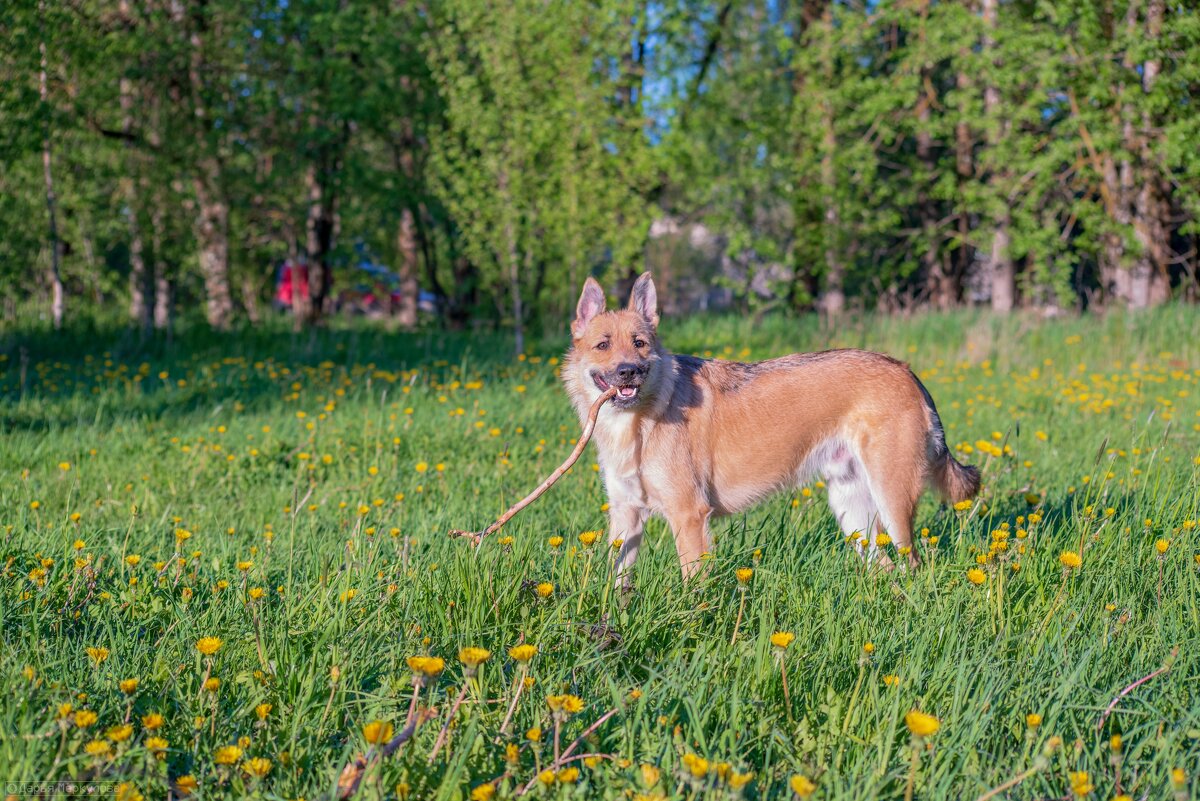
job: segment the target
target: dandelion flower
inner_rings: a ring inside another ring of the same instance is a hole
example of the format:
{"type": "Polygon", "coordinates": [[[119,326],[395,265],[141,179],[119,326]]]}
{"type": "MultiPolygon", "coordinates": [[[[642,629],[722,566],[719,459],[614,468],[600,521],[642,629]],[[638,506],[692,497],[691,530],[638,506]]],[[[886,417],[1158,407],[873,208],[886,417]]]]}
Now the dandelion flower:
{"type": "Polygon", "coordinates": [[[1065,551],[1060,554],[1059,561],[1066,569],[1071,570],[1080,568],[1082,563],[1081,557],[1078,553],[1071,551],[1065,551]]]}
{"type": "Polygon", "coordinates": [[[190,796],[198,787],[198,782],[196,778],[190,774],[186,774],[175,779],[175,786],[182,796],[190,796]]]}
{"type": "Polygon", "coordinates": [[[133,727],[129,724],[120,724],[109,728],[105,733],[105,737],[114,742],[122,742],[129,739],[133,731],[133,727]]]}
{"type": "Polygon", "coordinates": [[[97,739],[89,742],[85,745],[84,749],[86,753],[92,756],[99,757],[107,756],[111,751],[111,745],[105,740],[97,739]]]}
{"type": "Polygon", "coordinates": [[[750,581],[754,572],[752,568],[744,567],[742,568],[738,568],[735,572],[736,579],[740,585],[747,585],[750,581]]]}
{"type": "Polygon", "coordinates": [[[683,756],[682,760],[691,775],[696,778],[703,778],[709,771],[709,761],[692,753],[688,753],[683,756]]]}
{"type": "Polygon", "coordinates": [[[475,787],[471,792],[470,797],[471,801],[489,801],[495,795],[496,789],[493,784],[487,783],[475,787]]]}
{"type": "Polygon", "coordinates": [[[110,653],[108,649],[104,647],[88,647],[85,649],[88,656],[96,667],[98,666],[109,658],[110,653]]]}
{"type": "Polygon", "coordinates": [[[549,582],[543,582],[536,585],[535,591],[538,596],[544,599],[549,598],[554,592],[555,586],[549,582]]]}
{"type": "Polygon", "coordinates": [[[1166,553],[1170,546],[1170,541],[1160,538],[1155,542],[1154,546],[1158,554],[1162,555],[1166,553]]]}
{"type": "Polygon", "coordinates": [[[119,682],[118,686],[122,693],[129,695],[133,694],[137,689],[139,685],[139,678],[130,678],[119,682]]]}
{"type": "Polygon", "coordinates": [[[773,646],[781,650],[786,650],[795,639],[795,635],[790,632],[776,631],[770,637],[770,641],[773,646]]]}
{"type": "Polygon", "coordinates": [[[459,650],[458,658],[466,667],[470,671],[476,670],[478,666],[489,659],[491,654],[488,649],[477,647],[465,647],[459,650]]]}
{"type": "Polygon", "coordinates": [[[383,744],[391,740],[394,732],[394,726],[390,723],[378,720],[374,720],[364,725],[362,730],[364,739],[369,743],[375,745],[383,744]]]}
{"type": "Polygon", "coordinates": [[[536,654],[538,649],[536,645],[528,644],[522,644],[510,648],[509,655],[512,659],[520,663],[525,663],[532,659],[536,654]]]}
{"type": "Polygon", "coordinates": [[[1069,773],[1069,778],[1073,793],[1077,796],[1082,798],[1088,795],[1094,790],[1094,786],[1091,782],[1088,772],[1083,771],[1069,773]]]}
{"type": "Polygon", "coordinates": [[[256,757],[245,761],[242,765],[242,768],[245,773],[256,778],[263,778],[269,773],[272,767],[272,763],[269,759],[261,757],[256,757]]]}
{"type": "Polygon", "coordinates": [[[416,674],[430,678],[436,677],[444,668],[444,661],[441,657],[425,656],[414,656],[406,658],[407,664],[416,674]]]}
{"type": "Polygon", "coordinates": [[[983,585],[986,581],[986,573],[982,570],[978,568],[973,568],[967,571],[967,578],[970,583],[974,585],[983,585]]]}
{"type": "Polygon", "coordinates": [[[221,746],[214,753],[214,760],[217,765],[229,765],[236,764],[241,757],[243,752],[241,748],[235,745],[221,746]]]}
{"type": "Polygon", "coordinates": [[[1042,723],[1043,719],[1041,715],[1036,713],[1030,713],[1025,716],[1026,725],[1031,729],[1037,729],[1042,723]]]}
{"type": "Polygon", "coordinates": [[[799,798],[804,799],[808,798],[815,793],[817,786],[808,778],[801,774],[795,774],[790,778],[789,783],[790,788],[799,798]]]}
{"type": "Polygon", "coordinates": [[[583,700],[577,696],[569,694],[563,694],[561,695],[552,695],[547,697],[547,703],[552,712],[569,715],[579,713],[585,706],[583,700]]]}
{"type": "Polygon", "coordinates": [[[905,714],[905,724],[913,735],[921,738],[932,736],[940,729],[941,723],[936,717],[914,709],[905,714]]]}
{"type": "Polygon", "coordinates": [[[222,646],[223,642],[220,638],[212,636],[208,636],[202,638],[197,641],[196,646],[197,650],[203,655],[207,656],[211,656],[217,652],[222,646]]]}

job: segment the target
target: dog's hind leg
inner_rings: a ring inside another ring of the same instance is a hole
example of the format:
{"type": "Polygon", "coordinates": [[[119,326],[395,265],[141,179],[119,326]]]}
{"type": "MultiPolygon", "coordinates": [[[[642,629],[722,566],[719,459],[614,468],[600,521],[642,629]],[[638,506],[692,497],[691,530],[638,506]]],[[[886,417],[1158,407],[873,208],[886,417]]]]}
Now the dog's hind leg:
{"type": "Polygon", "coordinates": [[[901,435],[893,434],[879,437],[864,449],[863,460],[868,484],[879,515],[880,525],[888,534],[897,550],[907,549],[906,560],[913,568],[920,562],[913,544],[913,527],[917,506],[925,484],[920,468],[924,463],[923,443],[907,443],[901,435]]]}
{"type": "Polygon", "coordinates": [[[831,451],[828,458],[821,467],[826,482],[830,507],[841,528],[847,537],[861,535],[866,537],[865,550],[860,538],[856,538],[855,546],[869,562],[879,558],[882,563],[887,558],[879,554],[875,542],[875,536],[881,525],[881,515],[862,465],[846,445],[837,445],[831,451]]]}

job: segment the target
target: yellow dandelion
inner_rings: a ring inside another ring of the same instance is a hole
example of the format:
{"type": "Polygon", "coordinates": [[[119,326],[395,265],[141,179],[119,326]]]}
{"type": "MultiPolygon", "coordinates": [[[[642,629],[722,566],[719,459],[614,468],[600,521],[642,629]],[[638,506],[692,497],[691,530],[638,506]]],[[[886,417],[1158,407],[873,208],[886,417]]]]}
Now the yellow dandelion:
{"type": "Polygon", "coordinates": [[[441,673],[444,669],[444,661],[441,657],[425,656],[414,656],[406,658],[407,664],[413,672],[419,675],[430,678],[435,677],[441,673]]]}
{"type": "Polygon", "coordinates": [[[111,745],[105,740],[97,739],[89,742],[85,745],[84,749],[87,754],[96,757],[101,757],[106,756],[111,753],[111,745]]]}
{"type": "Polygon", "coordinates": [[[802,774],[796,774],[790,777],[789,784],[790,788],[799,798],[804,799],[808,798],[814,794],[817,788],[816,784],[802,774]]]}
{"type": "Polygon", "coordinates": [[[272,767],[272,763],[269,759],[261,757],[256,757],[246,760],[242,765],[242,771],[249,775],[258,778],[263,778],[269,773],[272,767]]]}
{"type": "Polygon", "coordinates": [[[375,745],[381,745],[391,740],[395,729],[391,723],[378,720],[374,720],[364,725],[362,730],[364,739],[369,743],[375,745]]]}
{"type": "Polygon", "coordinates": [[[468,670],[474,670],[481,664],[489,659],[491,654],[488,649],[477,647],[465,647],[459,650],[458,656],[459,660],[466,666],[468,670]]]}
{"type": "Polygon", "coordinates": [[[777,631],[770,635],[770,641],[772,646],[781,650],[786,650],[795,639],[795,635],[791,632],[777,631]]]}
{"type": "Polygon", "coordinates": [[[931,736],[937,732],[941,727],[941,723],[937,717],[913,709],[906,713],[905,718],[906,725],[913,735],[922,738],[931,736]]]}
{"type": "Polygon", "coordinates": [[[509,649],[509,656],[514,660],[520,663],[526,663],[536,655],[538,650],[536,645],[528,644],[520,644],[509,649]]]}
{"type": "Polygon", "coordinates": [[[196,644],[196,648],[202,655],[211,656],[217,652],[222,647],[223,642],[220,638],[212,636],[207,636],[198,640],[196,644]]]}
{"type": "Polygon", "coordinates": [[[241,757],[243,752],[241,748],[235,745],[221,746],[214,753],[214,760],[217,765],[231,765],[236,764],[241,757]]]}

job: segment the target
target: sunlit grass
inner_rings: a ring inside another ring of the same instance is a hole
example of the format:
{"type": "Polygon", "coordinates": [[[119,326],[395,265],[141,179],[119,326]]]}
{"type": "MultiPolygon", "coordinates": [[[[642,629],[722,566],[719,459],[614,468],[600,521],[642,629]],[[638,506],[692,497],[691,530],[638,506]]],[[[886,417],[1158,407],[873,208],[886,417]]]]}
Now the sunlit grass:
{"type": "Polygon", "coordinates": [[[538,482],[569,451],[579,426],[553,374],[565,342],[550,340],[515,360],[504,337],[392,333],[358,326],[294,338],[281,327],[215,339],[196,330],[146,348],[124,333],[19,334],[0,344],[0,559],[0,779],[127,781],[149,799],[190,790],[197,796],[323,797],[357,754],[368,756],[357,797],[458,798],[515,795],[660,798],[725,797],[904,798],[973,798],[1015,779],[1009,798],[1060,798],[1088,788],[1094,797],[1190,798],[1200,749],[1200,534],[1200,352],[1194,311],[1173,307],[1139,317],[998,320],[970,314],[849,322],[829,332],[807,318],[665,320],[665,342],[677,350],[742,360],[834,346],[874,347],[909,361],[931,390],[959,457],[984,467],[982,498],[960,510],[922,506],[921,570],[881,577],[858,561],[827,511],[819,481],[719,523],[707,577],[685,588],[665,524],[652,521],[631,597],[613,591],[606,539],[580,535],[603,528],[605,496],[588,454],[549,494],[476,550],[446,530],[482,526],[538,482]],[[411,713],[421,724],[393,756],[370,759],[405,727],[411,713]],[[1107,708],[1124,687],[1166,669],[1107,708]]]}

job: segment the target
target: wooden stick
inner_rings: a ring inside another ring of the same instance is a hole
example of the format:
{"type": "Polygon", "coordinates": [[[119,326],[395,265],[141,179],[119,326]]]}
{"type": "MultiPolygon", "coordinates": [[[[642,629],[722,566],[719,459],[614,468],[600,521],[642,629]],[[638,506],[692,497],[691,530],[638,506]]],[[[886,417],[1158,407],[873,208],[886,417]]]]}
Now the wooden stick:
{"type": "Polygon", "coordinates": [[[1139,686],[1169,671],[1180,649],[1176,647],[1170,653],[1162,666],[1158,669],[1125,687],[1111,701],[1100,717],[1096,725],[1097,732],[1102,730],[1105,722],[1115,709],[1122,698],[1126,696],[1139,686]]]}
{"type": "Polygon", "coordinates": [[[477,546],[482,543],[482,539],[498,530],[519,512],[536,500],[571,468],[581,455],[592,435],[601,406],[617,394],[617,388],[611,387],[598,397],[591,407],[577,443],[569,457],[540,484],[536,489],[512,506],[492,524],[480,532],[476,532],[454,529],[449,532],[451,537],[467,537],[473,539],[477,546]]]}
{"type": "Polygon", "coordinates": [[[411,698],[405,727],[380,749],[370,747],[366,753],[357,755],[345,765],[338,779],[335,798],[341,801],[351,798],[357,791],[364,775],[370,765],[391,755],[402,745],[412,738],[423,719],[418,707],[418,700],[422,685],[417,682],[414,686],[414,692],[411,698]]]}

